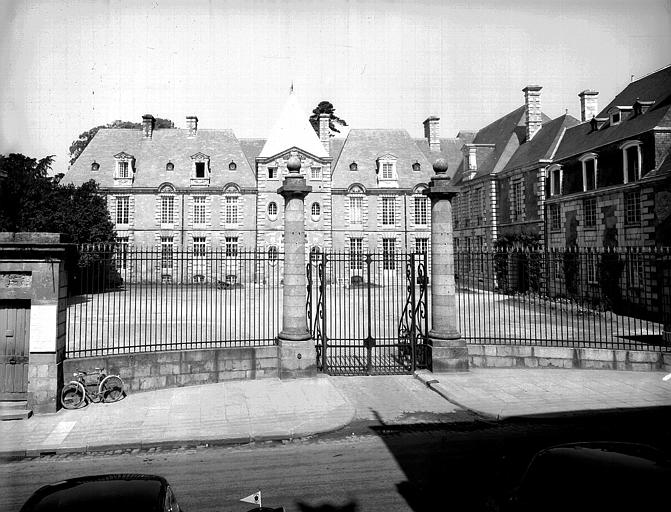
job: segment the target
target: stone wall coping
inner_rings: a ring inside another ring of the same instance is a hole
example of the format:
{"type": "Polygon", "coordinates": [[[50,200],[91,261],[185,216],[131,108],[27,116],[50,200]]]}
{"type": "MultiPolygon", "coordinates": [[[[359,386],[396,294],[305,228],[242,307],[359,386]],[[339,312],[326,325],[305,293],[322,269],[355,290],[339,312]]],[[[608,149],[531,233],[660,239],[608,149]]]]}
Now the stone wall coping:
{"type": "Polygon", "coordinates": [[[0,244],[11,243],[32,244],[44,245],[65,244],[71,242],[71,238],[69,235],[62,233],[40,232],[0,232],[0,244]]]}

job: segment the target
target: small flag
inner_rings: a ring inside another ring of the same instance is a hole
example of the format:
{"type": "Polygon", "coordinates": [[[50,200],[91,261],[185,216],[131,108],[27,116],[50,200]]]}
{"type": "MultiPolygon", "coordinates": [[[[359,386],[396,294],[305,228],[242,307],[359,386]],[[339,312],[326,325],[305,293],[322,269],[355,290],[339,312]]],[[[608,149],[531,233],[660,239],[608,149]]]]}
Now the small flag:
{"type": "Polygon", "coordinates": [[[260,490],[255,493],[246,497],[241,499],[240,501],[248,503],[257,504],[261,509],[261,492],[260,490]]]}

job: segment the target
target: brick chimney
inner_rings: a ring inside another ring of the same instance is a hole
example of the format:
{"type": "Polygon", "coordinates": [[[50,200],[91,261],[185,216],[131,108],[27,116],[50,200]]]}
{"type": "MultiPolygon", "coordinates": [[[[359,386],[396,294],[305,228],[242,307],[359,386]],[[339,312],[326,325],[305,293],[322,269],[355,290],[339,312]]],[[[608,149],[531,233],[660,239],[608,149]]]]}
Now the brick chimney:
{"type": "Polygon", "coordinates": [[[186,119],[186,123],[188,130],[188,136],[191,137],[195,136],[197,133],[198,122],[198,118],[195,116],[187,116],[186,119]]]}
{"type": "Polygon", "coordinates": [[[424,135],[428,142],[430,151],[440,151],[440,118],[435,116],[430,116],[423,122],[424,128],[424,135]]]}
{"type": "Polygon", "coordinates": [[[153,134],[155,123],[155,118],[150,114],[146,114],[142,116],[142,121],[143,137],[151,140],[153,134]]]}
{"type": "Polygon", "coordinates": [[[542,120],[540,98],[540,92],[543,87],[536,85],[529,85],[523,89],[525,96],[526,135],[526,142],[530,141],[540,129],[542,124],[542,120]]]}
{"type": "Polygon", "coordinates": [[[330,115],[325,113],[319,114],[319,138],[326,151],[327,155],[330,154],[330,129],[329,125],[330,121],[330,115]]]}
{"type": "Polygon", "coordinates": [[[598,91],[588,90],[584,90],[578,94],[580,99],[581,115],[581,122],[585,122],[589,121],[598,114],[598,91]]]}

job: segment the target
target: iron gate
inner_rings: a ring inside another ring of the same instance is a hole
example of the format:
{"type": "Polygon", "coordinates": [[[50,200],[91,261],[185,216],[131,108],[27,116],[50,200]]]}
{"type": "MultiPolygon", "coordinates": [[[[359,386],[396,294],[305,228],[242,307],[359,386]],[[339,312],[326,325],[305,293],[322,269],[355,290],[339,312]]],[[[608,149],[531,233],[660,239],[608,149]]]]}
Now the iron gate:
{"type": "Polygon", "coordinates": [[[427,338],[428,330],[428,288],[427,257],[426,253],[397,253],[392,251],[380,253],[324,253],[316,255],[307,265],[307,313],[308,325],[316,345],[318,368],[332,375],[385,374],[408,373],[420,368],[430,368],[431,354],[427,338]]]}

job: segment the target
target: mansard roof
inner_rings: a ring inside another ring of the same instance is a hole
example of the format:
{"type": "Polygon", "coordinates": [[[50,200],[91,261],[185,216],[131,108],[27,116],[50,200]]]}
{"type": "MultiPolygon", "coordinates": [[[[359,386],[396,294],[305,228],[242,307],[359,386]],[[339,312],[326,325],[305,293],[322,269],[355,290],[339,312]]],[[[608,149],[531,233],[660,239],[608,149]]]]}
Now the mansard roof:
{"type": "Polygon", "coordinates": [[[609,112],[613,107],[622,106],[631,106],[637,101],[655,101],[645,113],[637,114],[633,113],[614,126],[607,122],[600,129],[592,130],[591,123],[586,122],[567,130],[562,140],[555,156],[555,160],[560,160],[580,155],[610,144],[636,137],[657,127],[671,127],[671,65],[631,83],[616,96],[596,117],[608,117],[609,112]]]}
{"type": "Polygon", "coordinates": [[[293,147],[300,149],[319,158],[324,158],[329,156],[309,121],[309,117],[301,108],[293,91],[289,96],[263,148],[259,154],[259,158],[269,158],[279,154],[293,147]]]}
{"type": "Polygon", "coordinates": [[[189,131],[182,129],[159,129],[154,131],[151,139],[143,137],[142,129],[100,129],[63,178],[63,183],[81,184],[93,178],[103,188],[113,187],[114,183],[115,156],[122,152],[133,155],[135,159],[135,174],[132,188],[148,187],[155,188],[166,181],[178,188],[189,187],[193,164],[192,155],[201,154],[209,156],[210,166],[210,187],[223,187],[226,183],[234,182],[243,187],[255,187],[256,183],[255,176],[238,140],[231,129],[214,130],[198,129],[196,136],[189,137],[189,131]],[[95,160],[100,166],[98,171],[91,171],[91,165],[95,160]],[[167,171],[165,165],[169,162],[174,163],[174,171],[167,171]],[[229,164],[233,160],[237,166],[237,170],[229,170],[229,164]]]}

